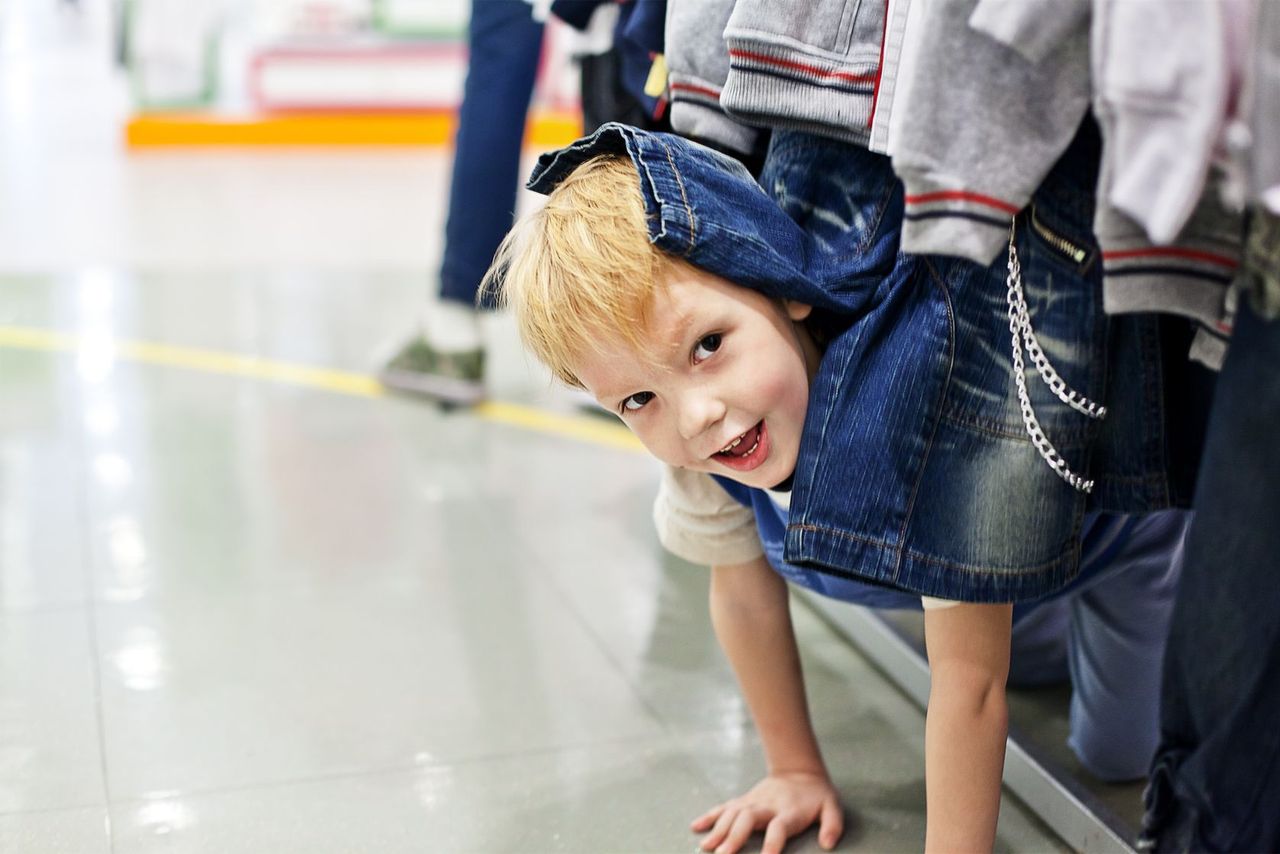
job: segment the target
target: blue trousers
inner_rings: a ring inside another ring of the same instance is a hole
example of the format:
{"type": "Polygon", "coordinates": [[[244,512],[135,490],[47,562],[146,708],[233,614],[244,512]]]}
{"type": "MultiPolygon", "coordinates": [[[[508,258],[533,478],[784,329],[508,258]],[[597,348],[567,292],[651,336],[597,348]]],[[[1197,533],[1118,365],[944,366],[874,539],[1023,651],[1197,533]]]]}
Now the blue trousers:
{"type": "MultiPolygon", "coordinates": [[[[512,225],[519,179],[520,160],[526,120],[541,52],[543,26],[532,18],[530,5],[522,0],[472,0],[469,30],[469,64],[458,121],[440,284],[440,298],[475,305],[480,283],[501,241],[512,225]]],[[[481,306],[492,308],[492,298],[486,295],[481,306]]]]}
{"type": "Polygon", "coordinates": [[[1185,570],[1172,619],[1162,686],[1161,743],[1151,770],[1143,844],[1158,851],[1280,851],[1280,320],[1264,322],[1243,299],[1228,356],[1218,383],[1195,501],[1196,517],[1187,538],[1185,570]]]}
{"type": "Polygon", "coordinates": [[[1014,687],[1047,684],[1071,678],[1069,745],[1084,767],[1100,779],[1114,781],[1137,779],[1146,775],[1159,738],[1160,668],[1183,560],[1183,540],[1192,514],[1174,509],[1133,517],[1113,517],[1090,526],[1082,545],[1082,569],[1080,578],[1051,599],[1015,606],[1009,681],[1014,687]]]}

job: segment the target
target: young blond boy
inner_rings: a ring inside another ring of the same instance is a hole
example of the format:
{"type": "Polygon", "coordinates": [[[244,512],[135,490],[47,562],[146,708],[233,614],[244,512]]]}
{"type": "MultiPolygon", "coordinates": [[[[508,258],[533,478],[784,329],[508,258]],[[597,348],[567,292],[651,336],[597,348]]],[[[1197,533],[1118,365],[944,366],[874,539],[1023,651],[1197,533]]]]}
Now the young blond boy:
{"type": "MultiPolygon", "coordinates": [[[[742,286],[660,249],[655,234],[669,227],[653,200],[699,190],[678,178],[664,183],[647,169],[633,132],[610,145],[590,144],[562,170],[545,206],[516,225],[493,266],[527,347],[564,382],[584,388],[625,422],[654,456],[678,473],[668,483],[711,474],[779,497],[788,488],[804,449],[811,390],[835,323],[813,323],[814,306],[742,286]]],[[[716,634],[736,674],[763,743],[769,774],[751,790],[702,814],[692,824],[706,850],[737,852],[755,831],[764,830],[764,852],[780,852],[788,839],[817,823],[819,844],[832,848],[844,830],[840,802],[809,720],[799,659],[788,610],[787,582],[759,551],[737,549],[733,563],[712,559],[710,609],[716,634]]],[[[927,851],[989,850],[994,842],[1007,724],[1005,684],[1009,672],[1013,606],[1007,603],[978,604],[926,597],[925,628],[932,679],[926,730],[927,851]]],[[[690,215],[689,233],[716,225],[690,215]]]]}

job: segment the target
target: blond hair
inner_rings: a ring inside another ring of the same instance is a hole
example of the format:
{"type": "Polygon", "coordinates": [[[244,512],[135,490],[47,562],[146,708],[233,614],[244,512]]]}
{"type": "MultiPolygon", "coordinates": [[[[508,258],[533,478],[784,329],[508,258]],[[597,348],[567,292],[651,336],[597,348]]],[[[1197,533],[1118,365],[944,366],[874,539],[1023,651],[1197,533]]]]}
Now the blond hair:
{"type": "Polygon", "coordinates": [[[641,353],[654,293],[670,260],[650,242],[638,176],[630,162],[616,156],[599,156],[582,163],[551,192],[544,206],[521,219],[503,242],[483,286],[498,291],[501,302],[512,307],[524,345],[561,380],[570,385],[582,386],[571,366],[589,357],[599,342],[622,340],[641,353]]]}

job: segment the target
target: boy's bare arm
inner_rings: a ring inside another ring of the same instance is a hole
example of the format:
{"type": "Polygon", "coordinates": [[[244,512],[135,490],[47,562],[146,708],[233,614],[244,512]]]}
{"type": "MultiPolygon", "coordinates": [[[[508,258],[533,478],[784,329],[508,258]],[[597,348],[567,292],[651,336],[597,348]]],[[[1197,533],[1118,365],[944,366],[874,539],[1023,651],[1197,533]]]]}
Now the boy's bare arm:
{"type": "Polygon", "coordinates": [[[763,556],[744,564],[712,568],[711,615],[718,639],[733,668],[763,743],[769,775],[744,795],[713,808],[693,822],[694,831],[709,831],[701,847],[726,854],[740,850],[754,830],[765,830],[763,853],[780,853],[787,839],[819,822],[819,843],[825,848],[833,847],[843,831],[843,819],[837,794],[829,778],[809,718],[798,651],[791,622],[785,581],[773,571],[763,556]]]}
{"type": "Polygon", "coordinates": [[[931,675],[931,686],[926,725],[926,778],[927,810],[926,851],[991,851],[995,838],[1007,729],[1006,684],[1009,664],[1012,607],[1008,605],[963,605],[925,612],[925,631],[931,675]]]}

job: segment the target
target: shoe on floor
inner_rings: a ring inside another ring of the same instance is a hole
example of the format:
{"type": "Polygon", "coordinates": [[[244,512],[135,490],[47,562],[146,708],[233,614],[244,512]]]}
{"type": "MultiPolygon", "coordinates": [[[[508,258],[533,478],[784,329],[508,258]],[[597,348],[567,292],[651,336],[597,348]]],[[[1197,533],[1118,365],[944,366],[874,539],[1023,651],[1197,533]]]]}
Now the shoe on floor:
{"type": "Polygon", "coordinates": [[[419,336],[406,343],[378,374],[379,381],[391,390],[422,396],[444,403],[459,405],[473,405],[485,398],[483,379],[484,351],[480,349],[457,352],[440,351],[430,345],[425,338],[419,336]]]}

